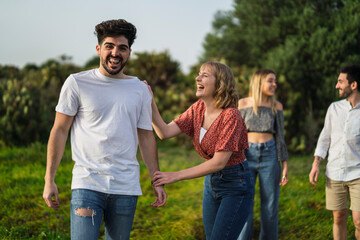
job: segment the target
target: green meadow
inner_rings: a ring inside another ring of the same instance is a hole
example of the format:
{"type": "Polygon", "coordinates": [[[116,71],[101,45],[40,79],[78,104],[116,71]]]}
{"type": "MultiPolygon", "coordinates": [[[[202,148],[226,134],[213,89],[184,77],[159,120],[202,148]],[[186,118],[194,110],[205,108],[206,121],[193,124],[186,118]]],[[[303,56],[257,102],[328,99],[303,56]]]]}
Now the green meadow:
{"type": "MultiPolygon", "coordinates": [[[[42,198],[46,160],[46,146],[41,144],[34,144],[26,148],[6,148],[0,150],[0,239],[70,239],[70,221],[69,217],[71,173],[73,164],[71,157],[70,147],[67,147],[64,156],[57,173],[56,180],[60,194],[61,208],[57,211],[48,208],[42,198]]],[[[139,197],[131,239],[205,239],[202,224],[202,198],[203,178],[189,180],[167,185],[168,200],[165,206],[161,208],[152,208],[150,205],[154,198],[149,176],[143,163],[140,158],[141,170],[141,181],[143,196],[139,197]]],[[[311,168],[312,156],[306,155],[291,156],[289,163],[290,182],[281,189],[279,226],[280,232],[280,239],[332,239],[332,213],[325,209],[325,160],[321,165],[321,173],[318,186],[314,187],[308,182],[308,174],[311,168]]],[[[161,169],[165,171],[173,171],[190,167],[199,164],[202,160],[193,149],[159,144],[159,158],[161,169]]],[[[255,239],[259,233],[259,196],[257,188],[255,199],[255,239]]],[[[354,228],[351,217],[349,215],[348,224],[349,240],[354,236],[354,228]]],[[[100,239],[104,239],[104,229],[101,229],[100,239]]]]}

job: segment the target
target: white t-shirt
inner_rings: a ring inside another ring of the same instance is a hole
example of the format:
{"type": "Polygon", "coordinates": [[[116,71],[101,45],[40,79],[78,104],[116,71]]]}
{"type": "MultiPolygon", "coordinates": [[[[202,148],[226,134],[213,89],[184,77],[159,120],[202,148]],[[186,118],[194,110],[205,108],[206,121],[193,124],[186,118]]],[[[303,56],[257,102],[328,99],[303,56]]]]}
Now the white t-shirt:
{"type": "Polygon", "coordinates": [[[100,73],[99,68],[70,75],[63,85],[56,111],[71,116],[75,116],[71,131],[71,139],[72,157],[75,162],[73,170],[72,189],[88,189],[111,194],[136,195],[142,195],[139,180],[139,166],[136,156],[138,144],[137,128],[148,130],[152,131],[152,119],[151,102],[152,98],[146,85],[137,78],[125,79],[118,79],[106,77],[100,73]]]}
{"type": "Polygon", "coordinates": [[[201,127],[200,131],[199,142],[201,144],[203,138],[207,131],[207,130],[202,127],[201,127]]]}

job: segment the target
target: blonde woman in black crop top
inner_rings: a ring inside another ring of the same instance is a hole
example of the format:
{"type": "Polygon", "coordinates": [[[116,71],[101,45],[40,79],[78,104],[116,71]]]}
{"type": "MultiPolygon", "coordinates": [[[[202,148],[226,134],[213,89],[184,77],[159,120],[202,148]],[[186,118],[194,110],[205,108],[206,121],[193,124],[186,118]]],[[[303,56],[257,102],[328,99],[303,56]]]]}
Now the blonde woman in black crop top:
{"type": "MultiPolygon", "coordinates": [[[[260,69],[253,74],[250,82],[249,97],[240,99],[238,106],[247,127],[249,147],[245,152],[249,165],[251,171],[254,177],[254,186],[258,175],[259,180],[261,203],[261,222],[260,239],[278,239],[278,215],[280,190],[280,186],[286,185],[288,181],[288,169],[287,165],[288,155],[287,149],[284,140],[284,126],[283,107],[281,103],[275,99],[275,91],[277,87],[276,78],[274,71],[266,69],[260,69]]],[[[239,240],[243,240],[252,239],[253,225],[253,213],[251,213],[244,228],[239,236],[239,240]]]]}

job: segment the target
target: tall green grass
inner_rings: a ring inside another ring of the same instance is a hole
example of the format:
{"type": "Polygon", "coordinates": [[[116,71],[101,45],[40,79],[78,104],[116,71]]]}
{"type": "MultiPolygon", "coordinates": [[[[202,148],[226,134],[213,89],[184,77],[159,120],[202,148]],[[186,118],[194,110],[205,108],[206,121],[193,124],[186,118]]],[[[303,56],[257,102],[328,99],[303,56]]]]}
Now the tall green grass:
{"type": "MultiPolygon", "coordinates": [[[[71,159],[70,147],[67,147],[62,161],[57,172],[56,181],[60,194],[61,208],[57,211],[48,208],[42,198],[46,160],[46,146],[39,144],[34,144],[27,148],[0,149],[0,239],[70,239],[69,213],[71,192],[70,188],[73,163],[71,159]]],[[[167,185],[168,200],[165,206],[160,208],[153,208],[149,205],[155,199],[147,170],[140,159],[141,171],[141,181],[143,196],[139,197],[133,228],[131,234],[131,239],[205,239],[203,230],[201,209],[202,199],[203,178],[189,180],[167,185]]],[[[332,213],[325,209],[325,160],[321,165],[321,173],[318,186],[314,187],[309,183],[308,176],[313,158],[306,155],[299,155],[290,157],[289,166],[290,180],[288,184],[281,188],[279,223],[279,239],[332,239],[332,213]]],[[[197,165],[203,161],[194,150],[190,150],[180,147],[168,146],[161,144],[159,148],[159,158],[161,169],[165,171],[174,171],[197,165]]],[[[256,186],[255,209],[254,240],[258,237],[260,227],[258,186],[256,186]]],[[[349,239],[353,239],[354,233],[354,228],[351,217],[349,215],[348,224],[349,239]]],[[[102,227],[100,239],[104,239],[104,231],[102,227]]]]}

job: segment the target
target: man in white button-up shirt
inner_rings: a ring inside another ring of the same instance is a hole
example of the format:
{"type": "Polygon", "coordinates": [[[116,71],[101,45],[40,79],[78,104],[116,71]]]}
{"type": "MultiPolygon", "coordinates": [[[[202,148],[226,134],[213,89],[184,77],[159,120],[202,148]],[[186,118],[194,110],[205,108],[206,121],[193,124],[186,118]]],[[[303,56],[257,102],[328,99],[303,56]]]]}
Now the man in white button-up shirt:
{"type": "Polygon", "coordinates": [[[350,196],[350,208],[352,212],[354,224],[356,229],[355,234],[356,239],[360,240],[360,66],[356,65],[350,65],[341,68],[336,87],[339,91],[340,98],[344,98],[344,100],[333,102],[329,107],[326,116],[324,126],[320,135],[314,155],[314,160],[309,177],[310,182],[315,186],[318,178],[320,161],[325,158],[328,152],[328,162],[326,168],[326,208],[333,211],[334,222],[333,227],[333,231],[334,239],[347,239],[347,229],[346,225],[348,214],[348,202],[350,196]]]}

